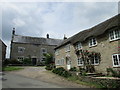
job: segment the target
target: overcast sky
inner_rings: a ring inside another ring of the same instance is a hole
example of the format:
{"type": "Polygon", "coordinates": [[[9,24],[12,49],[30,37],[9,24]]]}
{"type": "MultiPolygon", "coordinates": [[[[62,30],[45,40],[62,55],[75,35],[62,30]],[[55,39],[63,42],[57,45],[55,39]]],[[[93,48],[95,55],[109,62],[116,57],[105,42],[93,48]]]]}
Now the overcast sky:
{"type": "Polygon", "coordinates": [[[46,37],[47,32],[48,33],[50,34],[50,38],[54,38],[63,39],[64,34],[68,37],[69,37],[85,29],[90,28],[118,14],[118,3],[116,2],[70,2],[45,2],[32,2],[14,3],[11,2],[7,3],[3,3],[2,8],[2,38],[3,40],[6,44],[8,48],[7,49],[7,57],[9,57],[10,48],[10,44],[11,38],[12,28],[15,27],[16,29],[16,34],[21,35],[39,37],[46,37]]]}

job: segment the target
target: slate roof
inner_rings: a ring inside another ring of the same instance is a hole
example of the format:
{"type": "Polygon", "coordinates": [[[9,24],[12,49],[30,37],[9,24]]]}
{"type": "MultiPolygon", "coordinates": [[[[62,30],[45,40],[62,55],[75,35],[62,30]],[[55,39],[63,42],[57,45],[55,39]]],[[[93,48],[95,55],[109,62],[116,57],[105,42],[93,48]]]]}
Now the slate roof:
{"type": "Polygon", "coordinates": [[[50,45],[57,45],[61,43],[63,41],[60,39],[55,39],[49,38],[45,38],[39,37],[41,38],[37,37],[24,36],[18,35],[14,35],[13,38],[12,42],[17,43],[23,43],[36,44],[50,45]]]}
{"type": "Polygon", "coordinates": [[[108,30],[114,27],[118,27],[118,23],[120,27],[120,23],[117,22],[120,20],[120,14],[119,14],[115,16],[97,25],[89,29],[85,30],[84,30],[80,32],[65,40],[54,49],[56,49],[62,46],[63,46],[68,43],[74,44],[78,42],[79,40],[81,42],[92,36],[96,36],[95,37],[100,35],[104,33],[108,30]]]}

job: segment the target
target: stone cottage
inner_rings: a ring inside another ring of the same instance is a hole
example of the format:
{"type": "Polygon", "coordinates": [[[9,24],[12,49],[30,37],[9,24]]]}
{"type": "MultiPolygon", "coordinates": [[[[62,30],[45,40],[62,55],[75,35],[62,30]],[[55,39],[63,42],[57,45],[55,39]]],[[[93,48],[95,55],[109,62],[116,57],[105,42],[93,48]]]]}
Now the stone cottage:
{"type": "Polygon", "coordinates": [[[85,30],[82,31],[65,40],[55,48],[55,62],[57,67],[63,67],[69,70],[70,68],[75,67],[79,67],[79,68],[84,66],[84,63],[82,54],[79,52],[83,51],[90,52],[95,52],[100,54],[100,56],[99,57],[95,55],[94,56],[91,61],[91,63],[94,67],[96,72],[102,73],[106,74],[106,69],[108,68],[112,68],[116,70],[120,70],[120,32],[119,25],[118,21],[120,17],[119,15],[117,15],[89,29],[85,30]]]}
{"type": "Polygon", "coordinates": [[[49,37],[49,34],[47,34],[47,38],[37,37],[32,37],[26,36],[16,35],[15,32],[15,28],[13,28],[12,38],[11,43],[11,49],[10,58],[11,60],[15,59],[19,61],[23,61],[26,58],[31,58],[33,66],[34,65],[38,65],[43,62],[45,61],[44,53],[49,53],[53,55],[54,58],[54,48],[60,43],[61,43],[62,40],[58,39],[54,39],[49,37]]]}

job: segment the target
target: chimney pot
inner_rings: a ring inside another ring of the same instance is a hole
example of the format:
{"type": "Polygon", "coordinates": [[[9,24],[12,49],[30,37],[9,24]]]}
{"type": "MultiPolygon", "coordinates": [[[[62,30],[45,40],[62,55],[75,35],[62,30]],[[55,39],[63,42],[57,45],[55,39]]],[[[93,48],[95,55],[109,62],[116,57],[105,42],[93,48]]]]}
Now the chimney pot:
{"type": "Polygon", "coordinates": [[[64,40],[67,39],[66,35],[64,33],[64,40]]]}
{"type": "Polygon", "coordinates": [[[15,35],[15,28],[13,28],[13,30],[12,34],[15,35]]]}
{"type": "Polygon", "coordinates": [[[49,34],[47,34],[47,38],[49,38],[49,34]]]}

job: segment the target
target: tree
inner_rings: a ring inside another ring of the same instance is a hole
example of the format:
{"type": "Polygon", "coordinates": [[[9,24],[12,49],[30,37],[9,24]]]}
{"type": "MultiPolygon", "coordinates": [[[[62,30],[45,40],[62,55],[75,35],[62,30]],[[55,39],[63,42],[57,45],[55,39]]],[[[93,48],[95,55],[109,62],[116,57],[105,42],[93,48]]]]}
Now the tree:
{"type": "Polygon", "coordinates": [[[31,57],[29,54],[28,57],[23,60],[23,64],[32,64],[31,57]]]}
{"type": "Polygon", "coordinates": [[[93,67],[92,62],[95,56],[97,56],[100,62],[100,53],[92,52],[87,51],[89,50],[76,50],[76,52],[77,56],[82,58],[84,64],[84,68],[86,71],[87,72],[92,72],[90,73],[95,72],[94,65],[93,67]]]}
{"type": "Polygon", "coordinates": [[[47,65],[53,63],[53,55],[48,53],[43,54],[45,57],[45,64],[47,65]]]}

